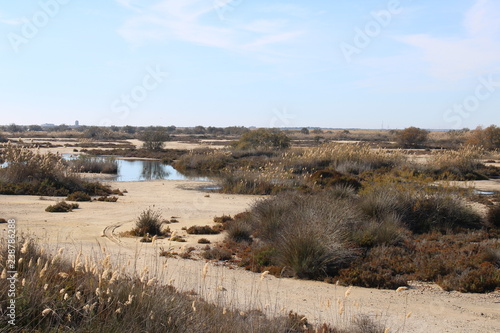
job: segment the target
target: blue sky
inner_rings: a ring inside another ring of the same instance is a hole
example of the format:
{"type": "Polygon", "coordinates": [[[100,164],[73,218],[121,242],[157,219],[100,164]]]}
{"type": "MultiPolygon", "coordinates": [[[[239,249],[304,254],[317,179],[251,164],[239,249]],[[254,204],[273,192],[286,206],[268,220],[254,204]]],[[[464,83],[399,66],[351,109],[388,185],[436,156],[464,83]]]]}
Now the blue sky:
{"type": "Polygon", "coordinates": [[[238,0],[109,0],[105,1],[42,0],[38,1],[3,1],[0,10],[0,124],[74,123],[77,119],[85,125],[136,125],[297,127],[372,128],[401,128],[412,126],[427,128],[473,128],[479,125],[499,124],[500,86],[500,2],[495,0],[471,0],[435,1],[428,0],[288,1],[238,0]]]}

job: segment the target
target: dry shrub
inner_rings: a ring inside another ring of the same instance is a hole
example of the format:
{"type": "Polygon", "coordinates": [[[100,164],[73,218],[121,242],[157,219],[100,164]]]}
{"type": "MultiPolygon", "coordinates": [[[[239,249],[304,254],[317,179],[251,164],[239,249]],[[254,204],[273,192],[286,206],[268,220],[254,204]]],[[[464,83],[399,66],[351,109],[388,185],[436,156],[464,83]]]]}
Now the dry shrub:
{"type": "Polygon", "coordinates": [[[369,250],[365,257],[359,258],[347,268],[340,270],[338,278],[341,283],[347,285],[353,285],[365,287],[395,289],[401,286],[406,286],[409,279],[409,274],[413,273],[414,269],[412,266],[412,251],[405,247],[388,246],[382,245],[373,248],[369,250]]]}
{"type": "Polygon", "coordinates": [[[118,197],[114,196],[102,196],[98,198],[97,197],[97,201],[104,202],[116,202],[118,201],[118,197]]]}
{"type": "Polygon", "coordinates": [[[500,205],[496,204],[498,205],[492,206],[490,207],[487,214],[486,219],[488,226],[496,228],[500,228],[500,205]]]}
{"type": "Polygon", "coordinates": [[[67,196],[66,200],[71,201],[82,202],[86,201],[90,201],[93,199],[86,193],[81,191],[77,191],[67,196]]]}
{"type": "Polygon", "coordinates": [[[445,187],[436,188],[432,186],[432,179],[425,178],[408,174],[400,176],[388,175],[373,179],[361,192],[361,200],[360,207],[366,215],[380,221],[390,214],[395,214],[400,217],[405,227],[416,233],[423,233],[435,230],[446,232],[462,228],[470,228],[475,229],[483,227],[481,216],[470,207],[460,198],[455,193],[456,189],[445,187]]]}
{"type": "Polygon", "coordinates": [[[375,219],[368,220],[359,227],[351,232],[350,237],[355,244],[359,246],[368,248],[380,245],[396,245],[403,241],[405,232],[401,222],[401,217],[394,213],[388,213],[386,216],[375,219]]]}
{"type": "Polygon", "coordinates": [[[162,237],[163,233],[161,229],[163,222],[161,211],[154,211],[151,207],[143,211],[142,211],[136,221],[136,227],[131,232],[136,236],[153,236],[157,235],[162,237]]]}
{"type": "Polygon", "coordinates": [[[201,238],[199,239],[198,239],[197,243],[202,244],[209,244],[211,243],[210,240],[209,240],[205,238],[201,238]]]}
{"type": "Polygon", "coordinates": [[[317,278],[331,274],[344,264],[351,260],[354,254],[345,244],[349,232],[359,224],[360,215],[355,209],[350,200],[332,196],[328,190],[315,195],[303,195],[295,193],[286,193],[280,194],[276,197],[256,203],[251,210],[251,217],[246,221],[241,221],[251,227],[253,234],[267,244],[272,245],[276,250],[272,264],[280,266],[288,266],[298,277],[317,278]]]}
{"type": "Polygon", "coordinates": [[[213,221],[216,223],[224,223],[228,222],[233,221],[233,218],[231,216],[225,215],[223,215],[219,217],[214,217],[213,221]]]}
{"type": "Polygon", "coordinates": [[[484,149],[491,150],[500,149],[500,128],[495,125],[492,125],[486,128],[479,127],[472,131],[470,131],[467,139],[466,144],[470,145],[479,146],[483,147],[484,149]]]}
{"type": "Polygon", "coordinates": [[[418,146],[426,142],[428,138],[429,131],[414,127],[409,127],[396,133],[396,140],[399,145],[405,147],[413,147],[418,146]]]}
{"type": "Polygon", "coordinates": [[[251,236],[252,230],[249,224],[244,221],[239,220],[237,221],[232,221],[227,224],[225,229],[227,233],[227,239],[236,242],[240,242],[244,241],[251,242],[252,240],[251,236]]]}
{"type": "Polygon", "coordinates": [[[45,211],[48,212],[54,213],[55,212],[69,212],[80,207],[79,206],[78,204],[70,204],[64,201],[61,201],[54,205],[51,205],[46,208],[45,211]]]}
{"type": "Polygon", "coordinates": [[[232,253],[229,251],[223,248],[219,247],[215,247],[211,249],[208,249],[202,252],[202,257],[208,260],[217,260],[224,261],[231,260],[232,258],[232,253]]]}
{"type": "Polygon", "coordinates": [[[192,226],[190,227],[185,231],[189,234],[206,235],[215,234],[219,234],[220,232],[221,231],[217,228],[214,228],[210,226],[206,225],[207,226],[192,226]]]}
{"type": "Polygon", "coordinates": [[[347,176],[337,171],[333,170],[321,170],[317,171],[310,176],[310,181],[315,185],[323,188],[328,187],[350,187],[357,191],[361,187],[361,183],[353,177],[347,176]]]}

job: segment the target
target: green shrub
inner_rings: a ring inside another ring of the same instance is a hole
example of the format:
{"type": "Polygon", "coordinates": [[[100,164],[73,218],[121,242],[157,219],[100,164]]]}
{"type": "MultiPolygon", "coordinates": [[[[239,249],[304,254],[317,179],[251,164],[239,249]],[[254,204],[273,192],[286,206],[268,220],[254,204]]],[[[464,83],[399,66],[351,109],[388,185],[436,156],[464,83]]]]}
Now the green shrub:
{"type": "Polygon", "coordinates": [[[87,201],[91,201],[92,199],[88,194],[80,191],[77,191],[67,196],[66,200],[71,201],[82,202],[87,201]]]}
{"type": "Polygon", "coordinates": [[[63,201],[59,202],[57,204],[48,206],[45,210],[47,212],[69,212],[75,209],[79,208],[79,205],[74,203],[72,204],[68,204],[67,202],[63,201]]]}

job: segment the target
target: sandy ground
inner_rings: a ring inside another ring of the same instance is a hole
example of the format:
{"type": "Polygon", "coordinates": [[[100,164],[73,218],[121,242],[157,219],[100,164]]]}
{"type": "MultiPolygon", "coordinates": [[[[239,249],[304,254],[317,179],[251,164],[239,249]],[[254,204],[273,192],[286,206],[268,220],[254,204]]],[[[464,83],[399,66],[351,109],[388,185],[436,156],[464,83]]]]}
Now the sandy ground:
{"type": "MultiPolygon", "coordinates": [[[[185,236],[182,227],[211,224],[214,216],[239,213],[248,208],[257,198],[253,196],[229,195],[208,193],[198,189],[208,183],[185,181],[156,181],[151,182],[130,182],[110,183],[113,187],[129,191],[115,203],[91,202],[79,203],[81,208],[69,213],[48,213],[43,210],[59,198],[27,196],[0,196],[0,218],[16,218],[18,231],[33,234],[40,238],[40,242],[50,248],[64,247],[67,254],[75,253],[81,250],[88,255],[103,256],[102,249],[111,254],[116,265],[128,267],[129,271],[142,271],[146,266],[152,275],[183,290],[193,290],[206,299],[242,309],[258,308],[271,315],[292,311],[305,315],[311,322],[340,322],[357,313],[368,314],[391,328],[391,332],[500,332],[500,293],[480,294],[463,294],[455,292],[444,292],[434,284],[412,283],[411,289],[401,292],[353,287],[349,296],[345,298],[346,288],[320,282],[266,276],[261,281],[261,276],[241,269],[233,269],[217,263],[210,263],[207,279],[202,279],[201,273],[206,261],[158,257],[160,249],[179,250],[184,246],[198,246],[197,239],[203,237],[215,241],[222,236],[188,236],[188,244],[159,240],[155,244],[139,243],[136,239],[120,237],[120,232],[130,230],[140,212],[149,206],[162,210],[164,218],[174,217],[180,222],[169,224],[170,228],[185,236]],[[344,313],[339,315],[339,300],[344,303],[344,313]]],[[[6,225],[0,225],[1,229],[6,230],[6,225]]],[[[495,182],[497,191],[499,185],[495,182]]]]}

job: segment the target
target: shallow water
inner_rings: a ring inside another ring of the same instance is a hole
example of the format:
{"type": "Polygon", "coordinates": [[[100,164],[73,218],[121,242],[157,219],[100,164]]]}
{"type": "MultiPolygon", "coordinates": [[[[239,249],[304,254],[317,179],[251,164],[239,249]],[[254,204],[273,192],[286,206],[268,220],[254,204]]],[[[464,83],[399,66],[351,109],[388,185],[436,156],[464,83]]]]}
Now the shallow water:
{"type": "Polygon", "coordinates": [[[187,176],[177,171],[170,165],[166,165],[159,161],[147,160],[129,160],[117,159],[118,167],[118,174],[113,177],[106,177],[106,180],[125,181],[137,181],[160,180],[187,180],[206,181],[210,181],[210,179],[206,177],[199,177],[187,176]]]}
{"type": "MultiPolygon", "coordinates": [[[[210,181],[211,179],[207,177],[189,175],[182,174],[170,165],[163,164],[162,162],[155,160],[141,160],[125,159],[115,158],[118,165],[118,172],[116,175],[110,174],[100,177],[100,176],[95,177],[96,180],[110,181],[139,181],[162,180],[181,180],[210,181]]],[[[64,156],[65,159],[70,160],[78,157],[74,155],[67,156],[64,156]]],[[[101,157],[95,157],[98,159],[101,157]]]]}

